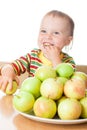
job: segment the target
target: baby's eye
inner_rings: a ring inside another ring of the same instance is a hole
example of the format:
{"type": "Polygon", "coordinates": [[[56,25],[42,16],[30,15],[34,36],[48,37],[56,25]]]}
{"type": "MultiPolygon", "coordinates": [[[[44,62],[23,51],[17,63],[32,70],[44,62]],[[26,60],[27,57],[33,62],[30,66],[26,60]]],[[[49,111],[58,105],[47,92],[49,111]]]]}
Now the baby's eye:
{"type": "Polygon", "coordinates": [[[59,35],[61,33],[57,32],[54,32],[55,35],[59,35]]]}
{"type": "Polygon", "coordinates": [[[46,30],[42,30],[39,32],[46,33],[46,30]]]}

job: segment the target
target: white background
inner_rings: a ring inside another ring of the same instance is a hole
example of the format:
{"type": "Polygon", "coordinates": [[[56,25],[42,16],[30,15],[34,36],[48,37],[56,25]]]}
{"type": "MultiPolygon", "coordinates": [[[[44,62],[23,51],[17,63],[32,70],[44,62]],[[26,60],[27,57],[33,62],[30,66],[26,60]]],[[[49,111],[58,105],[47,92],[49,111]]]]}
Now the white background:
{"type": "Polygon", "coordinates": [[[66,13],[72,17],[75,23],[75,27],[73,45],[72,50],[71,50],[68,52],[74,59],[77,65],[78,64],[83,65],[87,65],[87,21],[87,7],[86,0],[40,0],[42,1],[36,0],[0,0],[0,61],[11,61],[15,59],[21,57],[19,56],[24,55],[32,49],[32,48],[37,47],[37,43],[38,33],[40,25],[42,18],[48,11],[56,9],[62,11],[66,13]]]}

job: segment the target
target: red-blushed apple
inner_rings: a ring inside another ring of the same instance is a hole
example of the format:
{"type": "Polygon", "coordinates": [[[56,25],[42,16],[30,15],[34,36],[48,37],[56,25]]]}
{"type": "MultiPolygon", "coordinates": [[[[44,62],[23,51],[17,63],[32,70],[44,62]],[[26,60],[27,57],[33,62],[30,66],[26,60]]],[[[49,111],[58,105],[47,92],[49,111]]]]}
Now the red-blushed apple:
{"type": "Polygon", "coordinates": [[[56,72],[57,72],[59,76],[69,78],[73,75],[74,72],[74,68],[70,65],[72,64],[66,63],[61,63],[59,64],[58,64],[56,68],[56,72]]]}
{"type": "Polygon", "coordinates": [[[38,78],[34,77],[29,77],[23,81],[21,85],[20,91],[25,91],[30,92],[35,96],[33,97],[38,98],[40,95],[40,90],[41,82],[38,78]]]}
{"type": "Polygon", "coordinates": [[[5,92],[7,95],[11,95],[15,93],[18,87],[18,85],[16,81],[13,81],[12,85],[12,89],[10,91],[9,86],[9,84],[8,84],[5,92]]]}
{"type": "Polygon", "coordinates": [[[54,78],[49,78],[45,80],[44,80],[41,85],[40,90],[41,95],[45,97],[50,98],[54,100],[56,100],[60,98],[61,97],[63,93],[64,87],[63,83],[59,80],[57,78],[57,80],[54,78]]]}
{"type": "Polygon", "coordinates": [[[57,75],[55,69],[49,66],[42,66],[38,68],[35,73],[35,76],[42,81],[43,81],[48,78],[55,78],[57,75]]]}
{"type": "Polygon", "coordinates": [[[87,118],[87,97],[85,97],[81,99],[80,102],[82,106],[82,110],[81,115],[82,118],[87,118]]]}
{"type": "Polygon", "coordinates": [[[85,97],[85,92],[86,86],[84,81],[77,79],[71,79],[67,81],[64,86],[64,93],[66,97],[75,98],[76,99],[80,99],[84,97],[85,97]]]}
{"type": "Polygon", "coordinates": [[[83,72],[79,71],[78,71],[74,72],[74,73],[71,78],[74,79],[72,78],[77,79],[79,79],[84,80],[86,84],[86,89],[87,87],[87,74],[83,72]]]}
{"type": "Polygon", "coordinates": [[[13,104],[14,108],[15,108],[20,111],[23,112],[29,112],[33,107],[35,100],[34,96],[30,93],[25,91],[19,91],[19,93],[18,94],[13,96],[13,104]]]}
{"type": "Polygon", "coordinates": [[[81,105],[79,101],[75,99],[68,98],[66,99],[65,99],[58,104],[58,115],[60,119],[65,120],[72,120],[79,119],[79,118],[81,114],[81,105]]]}
{"type": "Polygon", "coordinates": [[[56,108],[57,110],[56,105],[56,104],[54,100],[41,96],[42,97],[40,97],[35,101],[33,109],[36,116],[44,118],[53,118],[54,117],[56,113],[56,108]]]}

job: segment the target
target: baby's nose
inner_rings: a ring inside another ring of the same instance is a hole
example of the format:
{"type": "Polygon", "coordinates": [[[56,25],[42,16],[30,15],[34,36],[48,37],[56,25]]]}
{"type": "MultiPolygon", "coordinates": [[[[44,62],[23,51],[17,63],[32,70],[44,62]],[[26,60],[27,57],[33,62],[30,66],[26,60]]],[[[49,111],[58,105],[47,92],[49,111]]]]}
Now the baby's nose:
{"type": "Polygon", "coordinates": [[[49,39],[52,38],[52,34],[50,33],[49,33],[45,36],[49,39]]]}

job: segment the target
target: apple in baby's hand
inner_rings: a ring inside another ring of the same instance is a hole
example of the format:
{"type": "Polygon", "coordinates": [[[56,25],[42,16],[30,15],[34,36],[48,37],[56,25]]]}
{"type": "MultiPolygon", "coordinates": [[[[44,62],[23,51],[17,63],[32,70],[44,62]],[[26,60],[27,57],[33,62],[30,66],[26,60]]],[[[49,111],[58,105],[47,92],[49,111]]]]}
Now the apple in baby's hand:
{"type": "Polygon", "coordinates": [[[20,91],[24,91],[31,92],[34,96],[36,98],[40,96],[40,90],[41,82],[38,78],[34,77],[29,77],[23,81],[21,85],[20,91]]]}
{"type": "Polygon", "coordinates": [[[49,66],[42,66],[38,68],[35,73],[35,76],[42,81],[43,81],[48,78],[55,78],[57,75],[55,69],[49,66]]]}
{"type": "Polygon", "coordinates": [[[85,97],[81,99],[80,102],[82,106],[82,110],[81,115],[82,118],[87,118],[87,97],[85,97]]]}
{"type": "Polygon", "coordinates": [[[73,75],[74,72],[74,68],[70,65],[72,64],[66,63],[61,63],[59,64],[58,64],[56,68],[56,72],[57,72],[59,76],[69,78],[73,75]]]}
{"type": "Polygon", "coordinates": [[[9,88],[9,82],[8,84],[5,92],[7,95],[11,95],[15,93],[18,87],[18,85],[16,81],[13,81],[12,85],[12,89],[10,91],[9,88]]]}
{"type": "Polygon", "coordinates": [[[75,99],[74,99],[69,98],[65,99],[58,104],[58,117],[59,115],[60,119],[65,120],[71,120],[78,119],[80,117],[81,113],[81,105],[79,101],[75,99]]]}
{"type": "Polygon", "coordinates": [[[33,109],[34,110],[34,114],[39,117],[46,118],[53,118],[55,116],[56,112],[56,105],[55,101],[49,98],[47,98],[42,96],[40,97],[35,101],[33,109]]]}
{"type": "Polygon", "coordinates": [[[35,100],[34,96],[30,93],[28,92],[22,91],[18,91],[20,92],[16,95],[14,95],[13,100],[13,104],[14,108],[15,108],[20,111],[22,112],[26,112],[26,113],[30,111],[33,107],[35,100]]]}
{"type": "Polygon", "coordinates": [[[64,86],[64,93],[66,97],[75,98],[76,99],[80,99],[84,97],[85,97],[85,91],[86,87],[85,82],[79,79],[71,79],[67,81],[64,86]]]}
{"type": "Polygon", "coordinates": [[[41,95],[45,97],[50,98],[54,100],[55,100],[59,99],[62,95],[63,94],[64,86],[62,81],[58,79],[56,81],[56,78],[49,78],[45,80],[44,80],[41,85],[40,90],[41,95]]]}
{"type": "Polygon", "coordinates": [[[86,88],[85,95],[87,98],[87,90],[86,88]]]}

